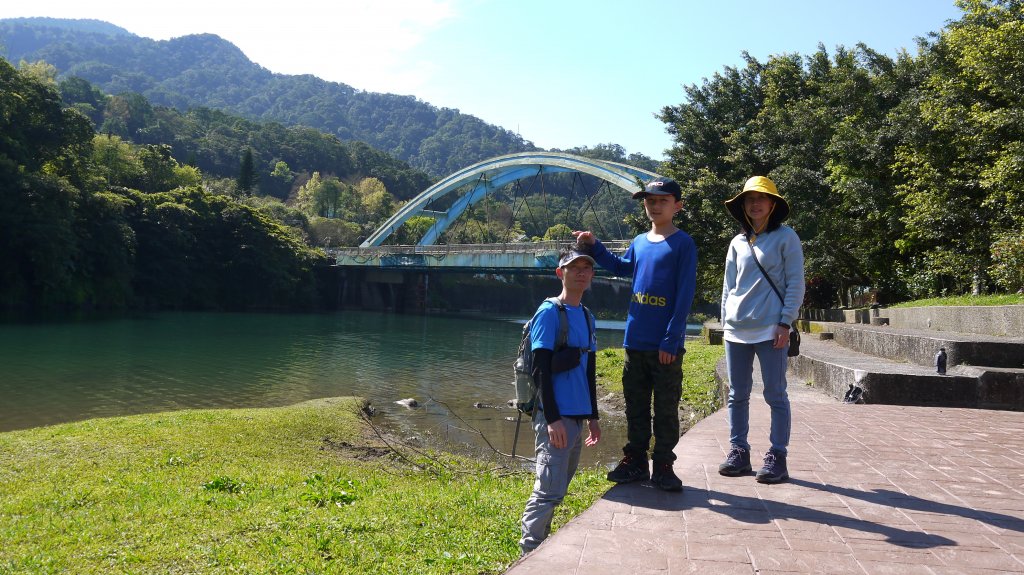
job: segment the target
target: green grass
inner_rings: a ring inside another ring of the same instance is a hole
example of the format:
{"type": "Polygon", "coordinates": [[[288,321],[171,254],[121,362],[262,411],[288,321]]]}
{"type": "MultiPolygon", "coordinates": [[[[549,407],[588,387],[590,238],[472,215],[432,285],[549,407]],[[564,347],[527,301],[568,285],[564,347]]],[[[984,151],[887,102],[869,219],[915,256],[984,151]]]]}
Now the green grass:
{"type": "Polygon", "coordinates": [[[970,295],[940,297],[917,300],[895,304],[889,307],[899,308],[906,307],[947,306],[990,306],[1013,305],[1024,305],[1024,294],[997,294],[995,295],[980,295],[976,296],[970,295]]]}
{"type": "MultiPolygon", "coordinates": [[[[358,400],[336,398],[281,408],[176,412],[95,420],[0,434],[0,573],[500,573],[518,556],[519,518],[533,484],[531,472],[448,455],[410,456],[422,469],[370,445],[358,413],[358,400]]],[[[556,527],[582,511],[609,488],[601,469],[585,469],[577,476],[556,516],[556,527]]]]}
{"type": "MultiPolygon", "coordinates": [[[[717,383],[714,378],[715,366],[724,354],[724,345],[710,345],[699,340],[687,340],[683,363],[683,389],[681,402],[688,405],[694,413],[694,422],[716,411],[720,406],[717,383]]],[[[598,384],[606,390],[618,393],[622,392],[621,376],[626,354],[622,348],[614,349],[610,348],[597,352],[597,374],[598,384]]]]}

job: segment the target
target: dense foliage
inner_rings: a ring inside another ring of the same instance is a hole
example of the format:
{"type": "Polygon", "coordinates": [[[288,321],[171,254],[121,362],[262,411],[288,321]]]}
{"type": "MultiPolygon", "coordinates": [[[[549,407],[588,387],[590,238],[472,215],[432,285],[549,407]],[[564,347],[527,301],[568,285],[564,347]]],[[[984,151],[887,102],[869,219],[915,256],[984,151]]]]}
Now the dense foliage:
{"type": "Polygon", "coordinates": [[[793,207],[790,223],[804,240],[811,305],[849,304],[858,293],[873,292],[882,303],[923,296],[995,290],[1016,291],[1024,288],[1024,210],[1019,189],[1024,169],[1024,90],[1024,4],[1019,0],[959,0],[965,17],[927,39],[920,39],[917,57],[903,53],[892,59],[861,44],[851,50],[840,47],[831,55],[821,46],[813,55],[784,54],[761,63],[747,54],[744,67],[729,67],[698,85],[687,86],[685,103],[665,107],[660,114],[675,139],[666,171],[684,183],[687,203],[682,225],[693,234],[701,251],[701,292],[713,302],[720,289],[725,247],[738,228],[721,203],[738,192],[745,178],[757,174],[772,176],[793,207]]]}
{"type": "Polygon", "coordinates": [[[313,266],[318,257],[297,235],[262,212],[226,196],[213,194],[200,186],[199,172],[172,159],[166,146],[133,147],[112,136],[96,136],[87,117],[73,109],[63,107],[56,87],[0,60],[0,310],[147,307],[209,309],[310,308],[317,302],[313,266]]]}
{"type": "Polygon", "coordinates": [[[171,154],[180,162],[195,166],[208,176],[236,179],[247,195],[269,195],[284,200],[315,171],[354,183],[365,177],[374,177],[384,182],[390,192],[403,200],[412,197],[427,187],[433,181],[429,175],[361,142],[344,143],[335,137],[312,128],[299,126],[291,127],[275,122],[255,122],[220,111],[202,108],[181,112],[173,108],[154,106],[143,95],[132,93],[108,96],[84,79],[72,77],[60,81],[58,86],[65,103],[89,116],[98,131],[140,144],[168,146],[171,154]]]}
{"type": "Polygon", "coordinates": [[[450,108],[438,108],[413,97],[360,91],[344,84],[325,81],[310,75],[294,76],[275,74],[250,61],[238,48],[213,34],[192,35],[159,42],[137,36],[117,27],[94,21],[78,21],[43,18],[23,18],[0,20],[0,45],[9,61],[45,61],[56,67],[62,77],[77,77],[89,81],[108,94],[140,94],[155,105],[185,110],[202,107],[220,110],[252,119],[313,128],[344,141],[361,141],[439,177],[496,155],[537,149],[516,134],[450,108]]]}

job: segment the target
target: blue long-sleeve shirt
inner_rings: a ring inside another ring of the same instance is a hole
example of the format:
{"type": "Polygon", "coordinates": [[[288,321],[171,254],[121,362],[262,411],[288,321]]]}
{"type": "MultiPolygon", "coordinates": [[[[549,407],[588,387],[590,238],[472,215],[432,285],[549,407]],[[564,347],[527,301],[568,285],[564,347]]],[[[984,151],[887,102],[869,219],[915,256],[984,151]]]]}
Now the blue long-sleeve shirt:
{"type": "Polygon", "coordinates": [[[615,276],[633,278],[631,298],[627,318],[623,346],[627,349],[639,351],[664,351],[675,356],[684,350],[686,322],[695,292],[697,260],[697,251],[693,239],[680,229],[661,241],[651,243],[646,233],[637,236],[622,257],[610,253],[599,240],[594,244],[593,255],[596,262],[615,276]]]}
{"type": "Polygon", "coordinates": [[[753,246],[748,243],[746,237],[741,234],[734,237],[729,246],[727,254],[721,305],[721,320],[725,330],[741,329],[745,330],[770,327],[780,322],[792,325],[798,316],[805,292],[803,252],[798,235],[789,226],[784,225],[770,232],[759,234],[753,246]],[[751,249],[756,250],[758,260],[781,293],[782,299],[775,293],[751,255],[751,249]]]}

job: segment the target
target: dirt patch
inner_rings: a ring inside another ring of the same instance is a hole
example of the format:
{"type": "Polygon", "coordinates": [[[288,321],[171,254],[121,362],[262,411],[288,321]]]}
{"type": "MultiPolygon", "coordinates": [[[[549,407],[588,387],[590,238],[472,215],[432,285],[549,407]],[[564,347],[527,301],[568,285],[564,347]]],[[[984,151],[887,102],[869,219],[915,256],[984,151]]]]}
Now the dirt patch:
{"type": "Polygon", "coordinates": [[[324,437],[321,450],[337,453],[345,457],[361,461],[374,461],[378,459],[392,454],[392,450],[386,447],[381,447],[366,445],[354,445],[345,441],[336,441],[329,437],[324,437]]]}

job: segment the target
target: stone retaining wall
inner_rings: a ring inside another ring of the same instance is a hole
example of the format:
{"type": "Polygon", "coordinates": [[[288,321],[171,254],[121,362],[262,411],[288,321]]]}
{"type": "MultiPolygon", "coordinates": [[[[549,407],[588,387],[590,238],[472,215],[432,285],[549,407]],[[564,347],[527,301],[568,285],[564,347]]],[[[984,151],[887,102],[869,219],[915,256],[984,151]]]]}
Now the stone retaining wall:
{"type": "Polygon", "coordinates": [[[937,306],[906,308],[886,308],[880,310],[880,314],[889,319],[889,325],[895,328],[914,329],[925,329],[939,331],[948,331],[1010,337],[1024,337],[1024,305],[1012,305],[1008,306],[937,306]]]}

